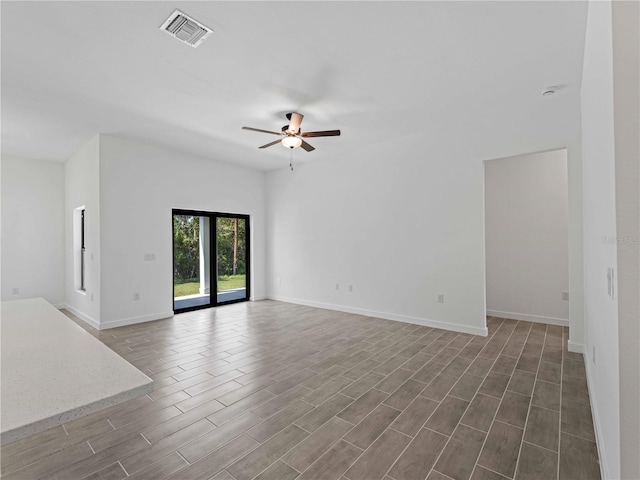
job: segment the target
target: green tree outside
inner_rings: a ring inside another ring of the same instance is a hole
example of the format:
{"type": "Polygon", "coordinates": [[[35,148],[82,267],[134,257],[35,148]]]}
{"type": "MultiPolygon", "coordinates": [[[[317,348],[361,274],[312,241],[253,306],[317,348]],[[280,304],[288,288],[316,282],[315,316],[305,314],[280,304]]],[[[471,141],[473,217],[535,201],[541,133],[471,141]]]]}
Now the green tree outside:
{"type": "Polygon", "coordinates": [[[195,279],[199,281],[199,217],[183,215],[173,215],[174,239],[174,280],[195,279]]]}
{"type": "Polygon", "coordinates": [[[245,241],[246,223],[244,219],[230,218],[219,217],[217,221],[217,251],[218,275],[222,276],[246,274],[246,246],[245,241]]]}

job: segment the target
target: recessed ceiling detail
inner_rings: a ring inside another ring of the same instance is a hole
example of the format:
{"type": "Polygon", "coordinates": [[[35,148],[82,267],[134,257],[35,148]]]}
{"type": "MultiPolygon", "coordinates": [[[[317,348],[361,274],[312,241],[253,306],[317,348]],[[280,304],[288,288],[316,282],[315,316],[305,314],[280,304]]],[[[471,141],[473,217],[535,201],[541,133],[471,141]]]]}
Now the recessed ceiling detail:
{"type": "Polygon", "coordinates": [[[175,10],[160,28],[167,33],[187,44],[195,48],[212,33],[213,30],[209,28],[178,10],[175,10]]]}

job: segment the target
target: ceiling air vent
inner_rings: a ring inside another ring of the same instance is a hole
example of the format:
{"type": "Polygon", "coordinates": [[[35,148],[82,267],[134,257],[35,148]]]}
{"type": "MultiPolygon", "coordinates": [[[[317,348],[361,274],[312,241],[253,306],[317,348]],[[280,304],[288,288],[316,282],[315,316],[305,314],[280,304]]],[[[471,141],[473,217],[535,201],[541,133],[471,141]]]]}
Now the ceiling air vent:
{"type": "Polygon", "coordinates": [[[195,48],[205,39],[211,34],[212,30],[188,16],[179,10],[175,10],[160,28],[167,33],[195,48]]]}

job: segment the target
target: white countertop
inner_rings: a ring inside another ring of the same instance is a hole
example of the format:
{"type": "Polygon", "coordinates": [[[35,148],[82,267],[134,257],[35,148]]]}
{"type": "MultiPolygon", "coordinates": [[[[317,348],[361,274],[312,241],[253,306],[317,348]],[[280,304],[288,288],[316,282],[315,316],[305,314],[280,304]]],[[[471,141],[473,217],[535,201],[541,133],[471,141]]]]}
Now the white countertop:
{"type": "Polygon", "coordinates": [[[0,366],[1,390],[0,442],[5,444],[144,394],[153,390],[152,380],[41,298],[5,302],[1,303],[1,362],[0,366]]]}

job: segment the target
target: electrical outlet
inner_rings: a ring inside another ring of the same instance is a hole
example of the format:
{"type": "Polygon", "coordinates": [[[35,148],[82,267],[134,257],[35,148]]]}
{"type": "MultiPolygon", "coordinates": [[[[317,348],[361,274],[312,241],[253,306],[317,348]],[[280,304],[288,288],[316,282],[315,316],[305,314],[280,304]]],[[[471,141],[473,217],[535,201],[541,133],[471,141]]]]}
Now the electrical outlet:
{"type": "Polygon", "coordinates": [[[592,360],[595,365],[596,363],[596,347],[594,344],[592,347],[592,360]]]}
{"type": "Polygon", "coordinates": [[[94,300],[94,296],[93,292],[90,296],[91,301],[93,302],[94,300]]]}
{"type": "Polygon", "coordinates": [[[133,300],[135,301],[139,301],[140,299],[140,294],[138,292],[134,292],[133,295],[133,300]]]}
{"type": "Polygon", "coordinates": [[[563,291],[562,294],[562,300],[565,301],[569,301],[569,292],[563,291]]]}
{"type": "Polygon", "coordinates": [[[348,290],[351,294],[353,291],[353,285],[350,284],[348,287],[348,290]]]}
{"type": "Polygon", "coordinates": [[[444,303],[444,294],[438,294],[437,298],[437,302],[440,303],[444,303]]]}
{"type": "Polygon", "coordinates": [[[339,282],[338,284],[337,282],[335,285],[335,290],[339,290],[340,286],[339,282]]]}
{"type": "Polygon", "coordinates": [[[17,287],[13,287],[12,290],[12,295],[19,295],[20,291],[19,293],[19,288],[17,287]]]}
{"type": "Polygon", "coordinates": [[[153,253],[145,253],[144,256],[144,261],[155,261],[155,254],[153,253]]]}
{"type": "Polygon", "coordinates": [[[277,277],[277,284],[281,284],[281,278],[279,277],[277,277]]]}

